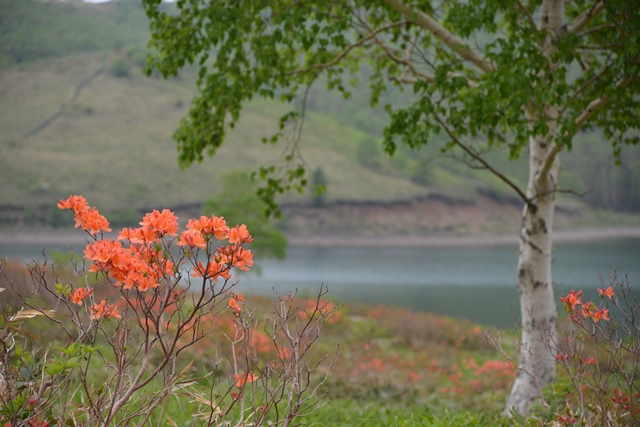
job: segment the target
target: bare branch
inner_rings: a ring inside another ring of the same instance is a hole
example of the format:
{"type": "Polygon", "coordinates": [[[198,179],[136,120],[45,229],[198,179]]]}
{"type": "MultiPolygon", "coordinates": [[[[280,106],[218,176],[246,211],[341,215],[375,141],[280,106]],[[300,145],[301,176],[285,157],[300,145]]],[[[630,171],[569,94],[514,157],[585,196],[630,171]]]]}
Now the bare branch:
{"type": "Polygon", "coordinates": [[[393,8],[404,16],[430,32],[455,52],[461,57],[475,65],[482,70],[488,73],[495,71],[496,67],[489,61],[484,58],[482,54],[470,48],[461,40],[450,32],[431,17],[423,12],[412,10],[400,0],[386,0],[393,8]]]}
{"type": "Polygon", "coordinates": [[[574,34],[578,32],[583,28],[599,13],[604,9],[605,5],[604,1],[600,1],[596,3],[576,17],[572,23],[567,26],[567,34],[574,34]]]}

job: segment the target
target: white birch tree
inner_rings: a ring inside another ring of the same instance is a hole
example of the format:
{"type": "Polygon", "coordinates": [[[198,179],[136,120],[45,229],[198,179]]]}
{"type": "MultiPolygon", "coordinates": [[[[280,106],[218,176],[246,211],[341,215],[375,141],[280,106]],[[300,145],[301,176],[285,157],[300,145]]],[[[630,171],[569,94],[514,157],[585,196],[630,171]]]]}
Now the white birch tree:
{"type": "MultiPolygon", "coordinates": [[[[199,66],[198,94],[174,135],[184,167],[213,153],[224,141],[225,131],[237,124],[243,105],[256,96],[292,101],[321,76],[328,86],[348,96],[350,88],[343,83],[348,74],[362,68],[367,72],[373,106],[390,85],[404,86],[413,96],[410,106],[385,105],[390,117],[384,136],[385,150],[392,155],[398,142],[419,149],[437,134],[447,137],[445,149],[460,152],[473,167],[481,167],[496,175],[523,200],[517,280],[521,304],[522,333],[518,375],[504,410],[527,414],[544,386],[555,379],[557,310],[552,282],[551,261],[555,198],[559,191],[560,153],[570,151],[574,137],[584,129],[600,129],[619,161],[620,146],[638,143],[640,50],[640,2],[633,0],[271,0],[180,0],[173,12],[158,0],[143,0],[152,31],[150,68],[157,68],[165,76],[175,75],[187,63],[199,66]],[[486,147],[504,146],[510,157],[529,156],[529,180],[525,190],[481,156],[486,147]]],[[[294,143],[284,169],[267,165],[260,172],[266,184],[260,193],[275,210],[274,195],[286,189],[305,185],[305,171],[294,143]]],[[[280,128],[301,118],[295,109],[281,119],[280,128]]]]}

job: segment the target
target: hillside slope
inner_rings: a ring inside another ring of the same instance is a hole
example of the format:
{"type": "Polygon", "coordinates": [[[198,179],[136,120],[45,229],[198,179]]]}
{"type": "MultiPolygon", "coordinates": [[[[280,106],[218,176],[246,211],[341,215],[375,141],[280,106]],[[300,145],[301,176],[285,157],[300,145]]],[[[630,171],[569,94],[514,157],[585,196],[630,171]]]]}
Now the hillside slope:
{"type": "MultiPolygon", "coordinates": [[[[0,57],[0,227],[36,224],[62,225],[54,203],[72,193],[85,195],[93,205],[124,222],[136,220],[139,211],[170,206],[196,215],[203,200],[220,192],[221,177],[233,170],[252,170],[280,162],[285,146],[269,147],[259,141],[275,133],[278,119],[291,106],[258,100],[244,109],[241,122],[215,156],[182,172],[178,166],[176,148],[171,137],[195,92],[195,77],[192,70],[168,81],[142,76],[145,55],[146,19],[138,1],[126,0],[108,5],[95,5],[27,0],[18,4],[9,0],[0,0],[6,13],[0,19],[5,30],[0,57]],[[37,26],[31,34],[24,29],[37,26]]],[[[369,110],[366,90],[358,86],[348,102],[318,87],[311,92],[300,148],[309,173],[321,168],[327,178],[326,207],[310,208],[311,194],[283,196],[288,227],[295,232],[338,230],[336,222],[365,230],[397,232],[408,228],[422,232],[504,229],[507,210],[516,219],[518,208],[508,188],[488,173],[470,169],[456,160],[439,155],[439,141],[433,141],[427,149],[416,153],[401,146],[391,160],[381,151],[380,136],[386,117],[380,110],[369,110]],[[433,220],[426,225],[417,214],[401,214],[398,210],[420,212],[419,205],[443,203],[445,225],[433,220]],[[486,220],[464,219],[457,214],[473,207],[487,209],[486,220]],[[382,206],[403,220],[389,227],[380,224],[393,222],[375,206],[382,206]],[[310,220],[321,214],[326,219],[310,220]]],[[[561,185],[579,191],[593,190],[586,200],[592,206],[640,208],[640,156],[640,150],[624,150],[622,168],[614,167],[609,148],[596,134],[584,135],[567,159],[561,185]]],[[[628,221],[621,216],[585,215],[584,202],[561,196],[559,212],[582,212],[584,221],[628,221]]],[[[519,182],[523,181],[527,166],[522,162],[508,162],[499,151],[490,155],[491,161],[519,182]]],[[[403,103],[403,93],[390,93],[389,100],[403,103]]]]}

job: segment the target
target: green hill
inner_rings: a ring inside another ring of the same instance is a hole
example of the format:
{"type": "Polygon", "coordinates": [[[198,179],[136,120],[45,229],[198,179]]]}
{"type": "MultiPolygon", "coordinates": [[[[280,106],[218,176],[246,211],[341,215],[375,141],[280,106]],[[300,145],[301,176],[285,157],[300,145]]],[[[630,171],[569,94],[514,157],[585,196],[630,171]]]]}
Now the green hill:
{"type": "MultiPolygon", "coordinates": [[[[33,221],[55,223],[52,208],[58,200],[71,194],[82,194],[105,212],[133,216],[136,210],[167,206],[196,205],[220,191],[221,177],[235,169],[255,169],[279,162],[284,148],[265,146],[258,141],[275,133],[277,120],[290,106],[259,100],[244,109],[242,121],[215,156],[184,171],[179,170],[175,145],[171,137],[195,92],[195,76],[189,71],[168,81],[142,76],[145,55],[144,44],[148,36],[146,16],[137,2],[132,0],[103,5],[52,2],[0,0],[2,35],[0,59],[0,225],[13,226],[21,212],[33,221]]],[[[370,110],[366,93],[358,87],[348,101],[317,86],[309,97],[307,118],[300,147],[310,173],[321,167],[328,179],[326,201],[396,201],[436,194],[472,202],[479,192],[503,201],[513,196],[506,187],[488,173],[470,169],[458,160],[440,156],[438,142],[418,153],[401,147],[391,159],[382,152],[380,133],[387,119],[382,109],[370,110]]],[[[640,210],[640,150],[624,150],[622,167],[614,168],[610,148],[594,134],[584,136],[567,160],[562,183],[578,191],[594,190],[587,201],[594,206],[631,210],[640,210]],[[604,170],[607,174],[594,174],[595,170],[604,170]]],[[[508,161],[498,152],[489,155],[493,162],[521,183],[525,181],[526,164],[508,161]]],[[[311,202],[311,195],[287,195],[287,201],[311,202]]],[[[400,92],[387,95],[394,102],[406,102],[406,95],[400,92]]]]}

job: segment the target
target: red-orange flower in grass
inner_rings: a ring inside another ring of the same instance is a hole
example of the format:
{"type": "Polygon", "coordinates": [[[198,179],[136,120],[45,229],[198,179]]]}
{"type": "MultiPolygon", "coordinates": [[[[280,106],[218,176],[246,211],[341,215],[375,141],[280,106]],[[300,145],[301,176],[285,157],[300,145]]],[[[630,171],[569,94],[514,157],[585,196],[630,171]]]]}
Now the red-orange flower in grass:
{"type": "Polygon", "coordinates": [[[140,223],[143,228],[148,228],[152,230],[160,237],[166,235],[177,236],[178,228],[177,216],[171,211],[165,208],[162,212],[155,210],[145,215],[140,223]]]}
{"type": "Polygon", "coordinates": [[[88,271],[93,272],[103,271],[106,272],[111,270],[115,266],[120,268],[127,264],[127,257],[126,252],[121,243],[117,241],[113,241],[109,239],[105,239],[89,243],[84,250],[84,258],[90,261],[93,261],[93,264],[88,271]]]}
{"type": "Polygon", "coordinates": [[[234,243],[238,244],[249,243],[253,241],[253,239],[249,233],[245,224],[241,225],[238,225],[228,231],[227,236],[229,243],[234,243]]]}
{"type": "Polygon", "coordinates": [[[573,290],[565,297],[560,297],[560,301],[564,303],[565,307],[565,311],[572,313],[578,305],[582,304],[581,298],[582,290],[578,291],[573,290]]]}
{"type": "Polygon", "coordinates": [[[608,297],[610,299],[613,297],[614,293],[613,289],[611,286],[605,289],[601,289],[599,288],[597,289],[598,293],[603,300],[605,298],[603,297],[608,297]]]}
{"type": "Polygon", "coordinates": [[[83,305],[83,300],[93,293],[94,289],[92,288],[89,289],[85,288],[78,288],[71,294],[70,298],[72,302],[78,305],[83,305]]]}
{"type": "Polygon", "coordinates": [[[207,244],[206,240],[205,240],[200,231],[195,230],[186,230],[182,232],[179,242],[177,244],[181,246],[197,247],[202,249],[206,248],[207,244]]]}
{"type": "Polygon", "coordinates": [[[591,365],[595,364],[595,359],[592,357],[588,357],[584,358],[580,356],[579,359],[580,362],[587,365],[591,365]]]}
{"type": "Polygon", "coordinates": [[[122,318],[114,304],[106,305],[106,300],[102,300],[99,304],[94,304],[93,307],[89,307],[90,314],[90,318],[96,320],[103,318],[108,318],[112,317],[114,318],[121,319],[122,318]]]}
{"type": "Polygon", "coordinates": [[[241,388],[247,383],[250,383],[255,381],[259,378],[252,372],[247,373],[249,374],[245,373],[241,375],[235,374],[234,375],[234,376],[236,380],[236,387],[241,388]]]}
{"type": "Polygon", "coordinates": [[[37,418],[30,419],[26,424],[30,427],[49,427],[50,425],[51,424],[47,421],[39,417],[35,417],[37,418]]]}
{"type": "Polygon", "coordinates": [[[281,348],[278,348],[278,358],[284,361],[288,360],[291,356],[292,354],[291,350],[288,349],[284,347],[279,347],[281,348]]]}
{"type": "Polygon", "coordinates": [[[106,232],[110,232],[109,223],[105,217],[99,213],[98,209],[92,208],[87,208],[77,212],[74,219],[76,220],[75,228],[81,227],[82,229],[87,231],[91,234],[94,235],[102,231],[106,232]]]}
{"type": "Polygon", "coordinates": [[[74,212],[79,212],[88,208],[89,207],[87,201],[83,196],[79,195],[72,195],[64,200],[60,200],[56,207],[63,210],[66,209],[72,210],[74,212]]]}

